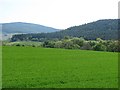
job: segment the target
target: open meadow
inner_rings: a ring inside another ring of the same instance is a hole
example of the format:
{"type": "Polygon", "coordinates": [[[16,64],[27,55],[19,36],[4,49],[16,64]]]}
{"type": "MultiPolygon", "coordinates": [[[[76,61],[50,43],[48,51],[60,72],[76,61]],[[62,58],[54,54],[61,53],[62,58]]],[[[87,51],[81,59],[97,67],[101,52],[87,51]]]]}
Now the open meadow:
{"type": "Polygon", "coordinates": [[[3,57],[2,55],[3,60],[2,63],[3,69],[2,74],[3,72],[3,78],[2,85],[3,83],[3,88],[117,88],[118,86],[118,53],[112,52],[101,52],[97,51],[77,50],[57,49],[48,48],[32,47],[27,47],[7,46],[3,46],[2,51],[3,49],[3,57]]]}

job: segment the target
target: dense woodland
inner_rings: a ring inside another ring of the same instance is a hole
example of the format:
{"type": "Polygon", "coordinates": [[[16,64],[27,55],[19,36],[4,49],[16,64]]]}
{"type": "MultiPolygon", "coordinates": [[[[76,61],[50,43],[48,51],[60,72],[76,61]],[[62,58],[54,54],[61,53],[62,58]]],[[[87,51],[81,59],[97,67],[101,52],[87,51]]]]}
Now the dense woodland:
{"type": "Polygon", "coordinates": [[[104,40],[117,40],[118,38],[118,19],[111,19],[107,20],[99,20],[95,22],[85,24],[78,26],[71,27],[61,31],[50,33],[44,33],[30,34],[26,34],[14,35],[11,40],[12,41],[25,41],[23,40],[27,41],[29,40],[32,41],[42,41],[48,39],[61,39],[65,37],[65,36],[78,37],[83,37],[88,40],[95,40],[96,38],[100,38],[104,40]]]}

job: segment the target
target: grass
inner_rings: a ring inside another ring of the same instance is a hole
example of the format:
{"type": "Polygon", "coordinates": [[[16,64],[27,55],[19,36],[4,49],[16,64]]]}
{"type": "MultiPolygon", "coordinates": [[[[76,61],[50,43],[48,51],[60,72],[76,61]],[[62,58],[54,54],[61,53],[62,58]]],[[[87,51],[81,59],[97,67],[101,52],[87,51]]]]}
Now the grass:
{"type": "Polygon", "coordinates": [[[117,88],[118,86],[118,53],[106,52],[89,51],[85,50],[73,50],[57,49],[30,47],[22,47],[4,46],[3,49],[3,88],[117,88]]]}

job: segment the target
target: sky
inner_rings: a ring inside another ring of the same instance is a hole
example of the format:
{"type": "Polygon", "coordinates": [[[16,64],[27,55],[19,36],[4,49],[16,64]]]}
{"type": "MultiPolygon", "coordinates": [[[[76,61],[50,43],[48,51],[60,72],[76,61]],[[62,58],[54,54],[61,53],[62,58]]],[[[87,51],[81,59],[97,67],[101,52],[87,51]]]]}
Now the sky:
{"type": "Polygon", "coordinates": [[[75,26],[95,21],[102,19],[117,19],[118,17],[118,4],[119,0],[0,0],[0,23],[18,22],[22,22],[33,23],[51,27],[59,29],[65,29],[72,26],[75,26]]]}

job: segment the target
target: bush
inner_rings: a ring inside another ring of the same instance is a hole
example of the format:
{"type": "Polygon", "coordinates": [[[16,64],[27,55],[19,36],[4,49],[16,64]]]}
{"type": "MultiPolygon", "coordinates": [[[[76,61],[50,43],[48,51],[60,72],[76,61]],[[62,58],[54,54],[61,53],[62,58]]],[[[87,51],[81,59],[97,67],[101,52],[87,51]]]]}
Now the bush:
{"type": "Polygon", "coordinates": [[[102,44],[98,43],[92,48],[96,51],[106,51],[106,46],[102,44]]]}
{"type": "Polygon", "coordinates": [[[76,44],[80,46],[83,46],[83,44],[85,40],[82,38],[78,38],[76,37],[71,40],[73,43],[74,44],[76,44]]]}
{"type": "Polygon", "coordinates": [[[90,42],[84,42],[82,47],[79,49],[86,50],[91,50],[92,48],[92,46],[88,43],[90,42]]]}
{"type": "Polygon", "coordinates": [[[55,41],[54,47],[57,48],[62,48],[63,46],[62,41],[57,41],[56,43],[55,41]]]}
{"type": "Polygon", "coordinates": [[[73,49],[74,45],[72,41],[68,40],[67,40],[63,41],[62,45],[63,43],[62,47],[66,49],[73,49]]]}
{"type": "Polygon", "coordinates": [[[23,44],[22,46],[24,47],[26,45],[23,44]]]}
{"type": "Polygon", "coordinates": [[[120,46],[118,42],[117,41],[113,41],[107,45],[107,51],[115,52],[119,52],[120,50],[120,46]]]}
{"type": "Polygon", "coordinates": [[[22,46],[20,44],[16,44],[16,46],[22,46]]]}
{"type": "Polygon", "coordinates": [[[54,48],[55,43],[52,41],[46,41],[43,43],[43,47],[52,48],[54,48]]]}

